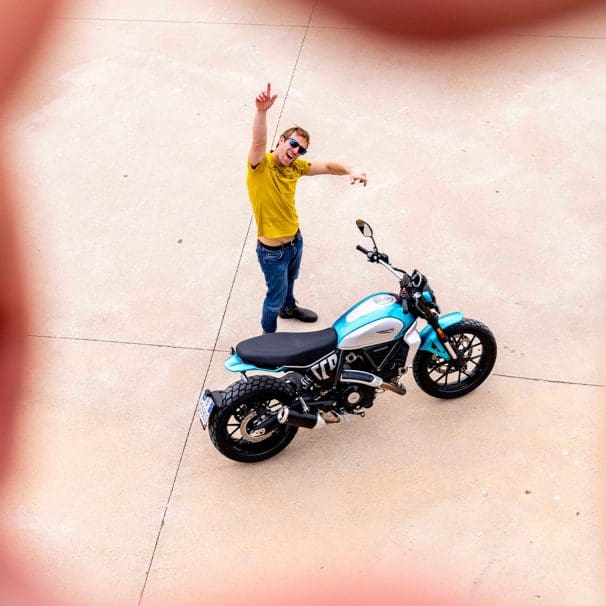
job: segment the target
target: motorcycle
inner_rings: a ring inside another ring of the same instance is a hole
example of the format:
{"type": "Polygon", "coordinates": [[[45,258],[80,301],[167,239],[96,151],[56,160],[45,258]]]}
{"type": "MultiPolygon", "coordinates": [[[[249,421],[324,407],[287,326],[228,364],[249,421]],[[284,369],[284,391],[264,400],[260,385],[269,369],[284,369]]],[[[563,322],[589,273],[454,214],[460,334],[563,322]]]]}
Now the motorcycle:
{"type": "Polygon", "coordinates": [[[355,223],[363,235],[372,241],[372,251],[357,245],[369,262],[380,264],[399,281],[399,293],[383,292],[371,294],[347,310],[329,328],[301,333],[280,332],[253,337],[240,342],[225,362],[226,370],[242,374],[242,378],[222,390],[203,389],[197,411],[203,428],[208,430],[213,445],[226,457],[240,462],[256,462],[270,458],[286,448],[300,428],[312,429],[349,419],[350,415],[365,416],[366,411],[373,406],[376,395],[386,390],[402,396],[407,392],[401,379],[411,366],[414,378],[421,390],[434,397],[444,399],[458,398],[474,390],[486,380],[495,365],[497,349],[495,338],[489,328],[479,321],[466,318],[459,312],[442,314],[434,293],[425,275],[415,269],[411,274],[392,265],[387,254],[379,251],[370,225],[359,218],[355,223]],[[423,320],[426,324],[419,331],[418,320],[423,320]]]}

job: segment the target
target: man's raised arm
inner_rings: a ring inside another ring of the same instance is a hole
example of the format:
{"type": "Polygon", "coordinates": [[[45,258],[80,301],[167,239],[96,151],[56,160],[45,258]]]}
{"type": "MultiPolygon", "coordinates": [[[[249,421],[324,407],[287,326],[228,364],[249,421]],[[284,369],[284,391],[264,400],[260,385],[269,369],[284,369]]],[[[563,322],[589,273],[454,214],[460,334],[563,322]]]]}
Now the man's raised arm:
{"type": "Polygon", "coordinates": [[[259,93],[255,100],[256,111],[253,123],[252,142],[248,157],[248,161],[254,168],[262,161],[266,151],[267,145],[267,125],[266,114],[267,110],[271,108],[278,95],[271,95],[271,84],[267,83],[267,88],[259,93]]]}

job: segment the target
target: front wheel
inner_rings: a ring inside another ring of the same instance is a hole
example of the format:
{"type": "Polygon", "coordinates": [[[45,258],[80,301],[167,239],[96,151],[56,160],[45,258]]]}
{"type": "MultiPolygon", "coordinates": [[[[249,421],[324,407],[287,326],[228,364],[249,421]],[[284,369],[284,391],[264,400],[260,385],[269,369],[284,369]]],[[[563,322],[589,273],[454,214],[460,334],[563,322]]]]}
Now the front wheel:
{"type": "Polygon", "coordinates": [[[444,399],[456,398],[467,394],[479,386],[488,376],[492,370],[495,362],[497,349],[495,339],[489,328],[480,322],[472,319],[465,319],[444,330],[454,348],[458,351],[463,363],[459,369],[452,360],[448,360],[424,350],[418,353],[413,363],[414,378],[421,389],[432,396],[444,399]]]}
{"type": "Polygon", "coordinates": [[[209,419],[208,429],[211,440],[216,448],[226,457],[241,462],[257,462],[271,457],[284,449],[294,438],[298,428],[293,426],[274,423],[265,428],[258,425],[291,401],[295,393],[292,385],[277,378],[264,375],[257,375],[245,380],[239,381],[229,386],[223,394],[222,406],[213,410],[209,419]]]}

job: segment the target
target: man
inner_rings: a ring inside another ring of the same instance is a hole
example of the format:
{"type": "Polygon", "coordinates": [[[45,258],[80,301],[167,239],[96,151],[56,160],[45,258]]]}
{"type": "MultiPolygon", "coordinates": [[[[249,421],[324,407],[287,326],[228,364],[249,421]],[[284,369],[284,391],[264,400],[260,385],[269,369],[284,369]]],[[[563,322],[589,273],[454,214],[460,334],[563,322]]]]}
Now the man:
{"type": "Polygon", "coordinates": [[[295,126],[283,132],[274,150],[267,152],[267,126],[266,113],[273,105],[277,97],[271,93],[271,83],[255,99],[256,111],[253,123],[252,143],[248,157],[247,187],[257,226],[257,256],[266,281],[267,291],[263,304],[261,325],[264,333],[274,333],[277,328],[277,318],[294,319],[304,322],[315,322],[318,316],[315,312],[297,306],[294,296],[294,283],[299,274],[303,245],[295,205],[295,192],[297,180],[301,177],[326,174],[335,175],[349,175],[351,184],[359,182],[366,186],[367,178],[365,173],[349,166],[335,162],[308,162],[301,158],[307,151],[311,139],[305,129],[295,126]]]}

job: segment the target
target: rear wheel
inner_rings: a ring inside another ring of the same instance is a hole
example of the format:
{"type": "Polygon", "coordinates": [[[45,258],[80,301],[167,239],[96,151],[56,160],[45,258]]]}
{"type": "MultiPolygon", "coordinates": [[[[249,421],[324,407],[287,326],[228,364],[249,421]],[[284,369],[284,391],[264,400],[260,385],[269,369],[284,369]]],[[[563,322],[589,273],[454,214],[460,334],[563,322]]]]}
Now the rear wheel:
{"type": "Polygon", "coordinates": [[[413,365],[413,370],[415,379],[420,388],[431,396],[446,399],[456,398],[465,395],[479,386],[488,376],[492,370],[496,359],[496,341],[490,329],[480,322],[472,319],[465,319],[460,322],[451,326],[444,330],[453,346],[458,352],[463,361],[463,365],[460,369],[452,360],[448,360],[424,350],[419,352],[415,358],[413,365]]]}
{"type": "Polygon", "coordinates": [[[274,423],[265,428],[258,428],[259,424],[278,411],[293,399],[295,392],[293,386],[277,378],[263,375],[258,375],[231,385],[223,392],[223,406],[213,409],[209,421],[209,435],[215,447],[226,457],[240,462],[257,462],[271,457],[283,450],[292,440],[297,432],[298,427],[274,423]]]}

